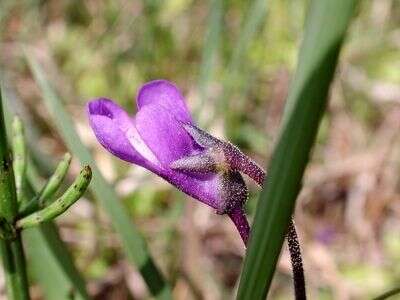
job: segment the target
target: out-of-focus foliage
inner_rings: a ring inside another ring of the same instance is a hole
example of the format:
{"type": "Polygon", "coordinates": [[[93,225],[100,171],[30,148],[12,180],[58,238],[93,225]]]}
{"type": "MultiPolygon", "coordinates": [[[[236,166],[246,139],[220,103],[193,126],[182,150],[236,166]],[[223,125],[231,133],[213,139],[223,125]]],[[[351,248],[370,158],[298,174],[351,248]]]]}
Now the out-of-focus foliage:
{"type": "MultiPolygon", "coordinates": [[[[114,99],[131,112],[135,112],[134,97],[137,89],[144,81],[165,77],[184,89],[190,109],[197,112],[200,126],[208,126],[213,134],[223,137],[225,131],[231,140],[261,163],[267,164],[277,134],[288,85],[295,65],[308,1],[266,1],[265,14],[238,65],[235,74],[231,72],[232,58],[248,15],[250,1],[197,1],[183,0],[161,1],[77,1],[1,0],[0,5],[0,67],[2,80],[14,96],[13,103],[28,126],[27,131],[31,138],[30,152],[44,175],[48,155],[59,156],[65,151],[62,140],[55,132],[36,85],[22,58],[21,44],[28,44],[40,59],[71,115],[81,136],[95,156],[103,174],[113,183],[123,202],[148,240],[154,257],[172,283],[176,298],[185,299],[202,295],[209,300],[232,295],[244,252],[239,239],[229,221],[217,216],[208,208],[199,206],[138,167],[131,167],[112,158],[96,142],[85,119],[84,105],[91,97],[106,96],[114,99]],[[214,51],[208,72],[202,73],[206,49],[214,51]],[[211,7],[221,10],[211,22],[211,7]],[[205,43],[208,32],[216,33],[209,41],[216,47],[205,43]],[[207,82],[202,93],[198,83],[207,82]],[[39,146],[44,157],[36,154],[39,146]]],[[[343,49],[337,74],[331,93],[331,101],[321,127],[312,161],[306,173],[303,190],[298,202],[296,218],[302,242],[310,299],[352,299],[369,298],[393,287],[400,280],[400,208],[400,143],[399,139],[400,115],[400,2],[395,0],[371,0],[361,2],[343,49]]],[[[69,216],[63,217],[60,223],[62,236],[69,244],[79,267],[88,279],[90,293],[100,298],[120,299],[130,293],[139,298],[146,298],[148,294],[136,270],[129,266],[103,212],[92,201],[80,201],[69,216]]],[[[284,249],[272,289],[273,299],[287,299],[292,292],[288,255],[284,249]]],[[[249,213],[253,215],[258,192],[257,188],[252,188],[248,206],[249,213]]],[[[34,289],[39,298],[41,289],[34,289]]]]}

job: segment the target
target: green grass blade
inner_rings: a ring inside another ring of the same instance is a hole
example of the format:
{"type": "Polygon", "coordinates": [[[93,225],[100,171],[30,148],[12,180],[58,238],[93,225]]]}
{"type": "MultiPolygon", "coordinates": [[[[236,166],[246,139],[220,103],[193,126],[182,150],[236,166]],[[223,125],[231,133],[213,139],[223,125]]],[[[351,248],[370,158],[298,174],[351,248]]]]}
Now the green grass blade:
{"type": "Polygon", "coordinates": [[[311,1],[304,38],[299,56],[298,67],[292,82],[284,114],[284,119],[281,134],[271,160],[266,188],[262,191],[257,209],[249,246],[243,269],[237,299],[265,299],[268,292],[287,228],[301,184],[302,177],[314,142],[320,120],[326,106],[328,90],[334,73],[340,48],[356,4],[356,0],[315,0],[311,1]]]}
{"type": "Polygon", "coordinates": [[[66,254],[66,246],[59,236],[57,228],[53,223],[47,223],[35,228],[31,228],[23,231],[22,236],[26,246],[27,257],[30,271],[41,287],[44,294],[45,298],[49,300],[89,299],[86,290],[85,284],[74,265],[70,253],[66,254]]]}
{"type": "Polygon", "coordinates": [[[93,179],[90,188],[104,210],[109,216],[112,224],[121,239],[123,247],[128,258],[138,269],[141,273],[151,292],[156,298],[163,299],[167,299],[171,298],[171,294],[169,286],[158,269],[150,255],[144,239],[136,227],[131,221],[129,215],[121,204],[114,190],[104,178],[99,171],[90,153],[81,141],[74,128],[73,123],[64,108],[60,99],[55,93],[45,77],[44,72],[34,56],[26,52],[26,56],[30,67],[37,83],[43,94],[44,103],[52,116],[59,131],[71,152],[80,160],[82,164],[87,164],[91,166],[93,173],[93,179]]]}
{"type": "Polygon", "coordinates": [[[261,25],[265,20],[265,16],[267,12],[267,0],[255,0],[252,1],[246,14],[243,18],[242,24],[241,28],[242,28],[234,48],[230,61],[228,70],[234,73],[237,72],[241,64],[250,44],[261,25]]]}
{"type": "MultiPolygon", "coordinates": [[[[200,95],[202,98],[201,104],[203,104],[205,96],[207,98],[207,87],[212,77],[214,70],[217,51],[219,47],[222,22],[223,6],[222,0],[213,0],[209,10],[209,15],[208,26],[204,42],[202,53],[202,64],[201,62],[199,81],[198,83],[199,87],[200,95]]],[[[201,109],[203,105],[199,105],[199,109],[201,109]]]]}
{"type": "Polygon", "coordinates": [[[250,81],[251,75],[243,71],[247,59],[246,55],[253,40],[265,21],[269,2],[268,0],[254,0],[250,2],[249,7],[242,19],[241,30],[233,48],[233,51],[227,69],[227,73],[224,79],[223,90],[224,90],[220,101],[219,113],[224,113],[226,127],[225,129],[228,139],[234,139],[234,132],[237,132],[238,117],[237,110],[228,108],[233,96],[236,93],[241,96],[236,100],[235,106],[240,110],[245,103],[243,95],[248,82],[250,81]]]}
{"type": "Polygon", "coordinates": [[[199,79],[198,80],[198,89],[200,100],[194,110],[194,116],[200,123],[206,126],[213,120],[213,116],[204,110],[204,107],[207,103],[209,82],[211,82],[215,74],[217,55],[220,44],[222,23],[223,19],[223,0],[212,0],[209,10],[208,24],[203,45],[199,79]]]}

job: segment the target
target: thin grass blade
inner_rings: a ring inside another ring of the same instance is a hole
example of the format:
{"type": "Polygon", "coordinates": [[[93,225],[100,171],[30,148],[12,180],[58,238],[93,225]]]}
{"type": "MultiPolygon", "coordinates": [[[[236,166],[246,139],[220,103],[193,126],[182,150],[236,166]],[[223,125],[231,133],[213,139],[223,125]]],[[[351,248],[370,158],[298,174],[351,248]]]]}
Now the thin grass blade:
{"type": "Polygon", "coordinates": [[[243,61],[243,58],[247,51],[249,45],[262,24],[265,20],[265,16],[267,12],[267,7],[268,1],[264,0],[254,0],[249,4],[249,8],[246,14],[243,18],[241,29],[242,29],[235,45],[229,65],[229,71],[237,72],[240,65],[243,61]]]}
{"type": "Polygon", "coordinates": [[[208,89],[208,85],[212,79],[215,71],[216,58],[220,43],[222,22],[223,10],[223,0],[212,0],[209,11],[208,24],[207,31],[205,37],[204,44],[202,52],[202,60],[200,70],[200,74],[198,84],[200,99],[198,106],[195,110],[195,116],[199,116],[202,110],[208,95],[207,91],[208,89]]]}
{"type": "Polygon", "coordinates": [[[282,130],[269,167],[269,178],[265,184],[266,188],[262,191],[258,205],[247,255],[245,260],[238,292],[237,299],[265,299],[268,292],[295,203],[296,198],[300,190],[304,170],[308,161],[322,115],[326,106],[329,87],[334,74],[341,45],[356,4],[357,0],[313,0],[310,4],[305,33],[298,59],[298,67],[291,84],[290,91],[285,109],[282,130]]]}
{"type": "MultiPolygon", "coordinates": [[[[254,0],[250,2],[248,9],[243,17],[241,29],[228,64],[226,77],[225,77],[223,86],[224,90],[220,104],[219,110],[225,114],[226,132],[228,138],[231,139],[236,129],[237,119],[237,110],[229,109],[229,105],[233,95],[237,93],[243,96],[245,88],[252,75],[242,71],[246,61],[246,53],[248,52],[250,44],[265,21],[268,9],[269,1],[267,0],[254,0]]],[[[243,106],[245,104],[244,97],[238,97],[235,102],[235,106],[240,110],[243,106]]]]}
{"type": "Polygon", "coordinates": [[[76,299],[85,300],[90,298],[86,291],[85,283],[74,265],[72,258],[60,237],[56,226],[51,221],[36,228],[31,228],[23,231],[22,236],[26,246],[27,257],[31,273],[38,282],[44,294],[44,298],[50,300],[65,300],[76,299]]]}

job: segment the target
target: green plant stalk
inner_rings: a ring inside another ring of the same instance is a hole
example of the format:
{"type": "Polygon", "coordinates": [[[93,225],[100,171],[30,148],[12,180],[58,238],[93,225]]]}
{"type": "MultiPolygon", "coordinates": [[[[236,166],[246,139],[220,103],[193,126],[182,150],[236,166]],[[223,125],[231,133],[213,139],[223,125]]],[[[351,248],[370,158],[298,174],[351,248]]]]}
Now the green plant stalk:
{"type": "Polygon", "coordinates": [[[85,166],[72,184],[61,197],[47,206],[41,210],[31,214],[21,219],[16,222],[16,229],[24,229],[35,226],[39,225],[41,223],[49,221],[55,218],[64,212],[79,199],[83,195],[87,188],[91,180],[92,175],[91,170],[89,166],[85,166]]]}
{"type": "MultiPolygon", "coordinates": [[[[29,289],[25,264],[25,260],[20,233],[10,232],[7,230],[3,233],[3,237],[0,241],[1,250],[4,272],[6,280],[6,286],[8,299],[15,300],[29,299],[29,289]]],[[[10,226],[1,226],[4,228],[11,228],[17,214],[17,199],[15,187],[14,177],[10,154],[8,148],[7,137],[4,119],[3,110],[2,95],[0,89],[0,218],[3,219],[5,224],[10,226]]]]}
{"type": "Polygon", "coordinates": [[[57,166],[53,174],[49,179],[38,195],[33,198],[28,202],[22,204],[19,209],[19,218],[24,217],[42,208],[51,203],[52,198],[62,183],[66,175],[69,168],[72,157],[70,153],[66,153],[61,160],[57,166]]]}
{"type": "Polygon", "coordinates": [[[17,201],[15,185],[11,156],[8,148],[7,137],[4,120],[2,104],[1,91],[0,92],[0,218],[4,220],[10,224],[12,224],[16,215],[17,211],[17,201]]]}
{"type": "Polygon", "coordinates": [[[330,84],[333,77],[341,45],[356,4],[357,0],[312,0],[310,5],[304,37],[299,55],[298,66],[292,82],[284,114],[282,130],[269,167],[269,178],[260,196],[257,208],[248,250],[245,260],[239,287],[237,299],[265,299],[268,292],[285,235],[301,185],[303,175],[315,138],[319,124],[327,102],[327,96],[330,84]]]}
{"type": "MultiPolygon", "coordinates": [[[[86,289],[86,284],[80,273],[76,268],[71,254],[68,250],[68,246],[62,241],[55,223],[50,221],[42,224],[36,227],[25,230],[21,233],[30,272],[32,276],[40,286],[43,293],[44,298],[50,300],[69,300],[73,297],[74,300],[85,300],[89,299],[86,289]]],[[[31,199],[40,193],[35,191],[40,189],[36,167],[30,163],[28,158],[28,163],[23,196],[27,199],[31,199]]],[[[4,111],[6,124],[12,124],[11,112],[7,109],[18,100],[9,89],[8,94],[5,94],[7,90],[3,89],[3,94],[9,97],[3,97],[4,103],[4,111]]],[[[41,161],[40,166],[45,169],[49,177],[54,169],[46,164],[52,160],[47,155],[45,160],[43,155],[33,142],[31,146],[26,149],[33,150],[41,161]]],[[[6,127],[8,136],[12,136],[11,125],[6,127]]],[[[29,130],[35,131],[34,126],[24,131],[29,134],[29,130]]]]}
{"type": "Polygon", "coordinates": [[[26,273],[26,264],[23,250],[22,245],[21,235],[18,233],[16,238],[14,240],[8,241],[1,239],[0,244],[3,266],[5,274],[7,295],[8,299],[19,300],[26,299],[30,299],[29,295],[29,291],[27,278],[26,273]]]}
{"type": "Polygon", "coordinates": [[[12,141],[13,163],[13,168],[15,180],[15,184],[17,197],[17,202],[22,204],[23,200],[22,194],[25,177],[26,171],[26,161],[27,161],[25,140],[24,137],[24,131],[22,123],[20,119],[16,115],[12,123],[12,141]]]}

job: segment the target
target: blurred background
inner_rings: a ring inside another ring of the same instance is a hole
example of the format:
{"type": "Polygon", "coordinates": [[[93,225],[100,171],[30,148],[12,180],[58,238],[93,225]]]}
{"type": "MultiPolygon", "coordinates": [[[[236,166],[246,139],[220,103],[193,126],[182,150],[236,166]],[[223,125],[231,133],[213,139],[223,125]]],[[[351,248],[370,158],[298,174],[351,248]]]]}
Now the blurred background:
{"type": "MultiPolygon", "coordinates": [[[[141,168],[119,161],[102,148],[89,128],[85,113],[85,103],[92,98],[103,96],[112,98],[128,111],[134,114],[136,90],[146,81],[162,78],[175,82],[182,90],[199,126],[207,129],[214,135],[230,140],[261,164],[267,166],[279,130],[280,122],[303,31],[308,1],[221,1],[172,0],[168,1],[86,1],[0,0],[0,75],[12,107],[24,120],[31,143],[30,152],[40,175],[47,175],[66,149],[42,100],[40,91],[25,62],[21,45],[37,56],[71,116],[82,139],[94,155],[103,174],[113,185],[126,209],[143,234],[157,263],[172,284],[175,299],[229,299],[234,295],[244,253],[243,245],[234,227],[226,217],[217,216],[210,208],[201,205],[141,168]]],[[[297,202],[295,219],[301,239],[307,283],[310,299],[367,299],[399,285],[400,281],[400,67],[400,0],[372,0],[361,1],[343,48],[335,80],[332,86],[330,103],[321,125],[311,162],[306,171],[303,189],[297,202]]],[[[68,243],[78,267],[87,280],[90,294],[97,299],[149,299],[149,294],[137,270],[128,263],[107,217],[95,200],[89,197],[80,201],[58,221],[63,239],[68,243]]],[[[270,299],[288,299],[292,297],[291,269],[285,244],[274,280],[270,299]]],[[[249,216],[254,216],[259,190],[249,181],[251,191],[247,206],[249,216]]],[[[41,288],[36,285],[31,289],[35,299],[42,299],[41,288]]],[[[80,168],[76,158],[69,174],[71,180],[80,168]]]]}

